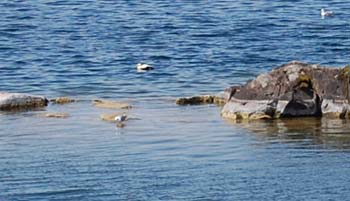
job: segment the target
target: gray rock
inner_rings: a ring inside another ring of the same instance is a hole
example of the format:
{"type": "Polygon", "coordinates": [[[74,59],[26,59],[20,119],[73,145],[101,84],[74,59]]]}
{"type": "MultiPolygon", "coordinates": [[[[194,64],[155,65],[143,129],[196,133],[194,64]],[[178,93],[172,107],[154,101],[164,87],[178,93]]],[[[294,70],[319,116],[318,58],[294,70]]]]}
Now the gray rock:
{"type": "Polygon", "coordinates": [[[322,107],[321,105],[323,116],[334,118],[349,118],[350,107],[347,101],[339,101],[327,99],[324,99],[322,102],[322,107]]]}
{"type": "Polygon", "coordinates": [[[47,106],[48,102],[48,101],[45,97],[26,94],[16,93],[0,92],[0,110],[8,110],[23,109],[27,109],[47,106]]]}
{"type": "Polygon", "coordinates": [[[242,86],[231,87],[231,92],[227,102],[222,110],[222,116],[231,119],[271,119],[287,117],[297,117],[312,116],[316,117],[325,116],[331,117],[346,118],[350,117],[349,112],[350,89],[349,85],[350,75],[350,67],[347,66],[343,68],[325,67],[294,61],[276,68],[271,71],[271,72],[259,75],[256,79],[249,82],[242,86]]]}

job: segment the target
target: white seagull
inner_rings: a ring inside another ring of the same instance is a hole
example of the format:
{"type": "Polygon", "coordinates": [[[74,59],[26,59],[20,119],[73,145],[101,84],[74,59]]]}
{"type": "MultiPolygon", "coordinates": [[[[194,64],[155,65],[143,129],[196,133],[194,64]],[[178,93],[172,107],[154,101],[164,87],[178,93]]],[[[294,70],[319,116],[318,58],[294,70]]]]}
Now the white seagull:
{"type": "Polygon", "coordinates": [[[121,115],[119,115],[115,117],[115,121],[120,123],[125,121],[127,119],[127,115],[124,113],[121,115]]]}
{"type": "Polygon", "coordinates": [[[139,71],[145,71],[154,69],[151,65],[143,63],[139,63],[136,65],[136,69],[139,71]]]}
{"type": "Polygon", "coordinates": [[[123,128],[125,125],[123,122],[127,120],[127,116],[124,112],[122,115],[119,115],[115,117],[116,125],[116,127],[123,128]]]}
{"type": "Polygon", "coordinates": [[[321,11],[321,16],[324,17],[329,16],[333,16],[334,15],[333,11],[326,11],[326,10],[322,8],[321,11]]]}

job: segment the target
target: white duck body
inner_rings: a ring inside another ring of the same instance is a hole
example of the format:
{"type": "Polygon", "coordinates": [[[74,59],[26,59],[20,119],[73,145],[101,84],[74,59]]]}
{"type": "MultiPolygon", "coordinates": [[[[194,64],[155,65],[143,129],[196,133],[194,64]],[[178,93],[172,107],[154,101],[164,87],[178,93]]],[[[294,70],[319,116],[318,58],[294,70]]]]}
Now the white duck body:
{"type": "Polygon", "coordinates": [[[143,63],[138,63],[136,66],[137,70],[141,71],[145,71],[154,69],[151,65],[143,63]]]}
{"type": "Polygon", "coordinates": [[[322,17],[329,16],[333,16],[334,15],[333,11],[326,11],[326,10],[322,8],[321,11],[321,15],[322,17]]]}

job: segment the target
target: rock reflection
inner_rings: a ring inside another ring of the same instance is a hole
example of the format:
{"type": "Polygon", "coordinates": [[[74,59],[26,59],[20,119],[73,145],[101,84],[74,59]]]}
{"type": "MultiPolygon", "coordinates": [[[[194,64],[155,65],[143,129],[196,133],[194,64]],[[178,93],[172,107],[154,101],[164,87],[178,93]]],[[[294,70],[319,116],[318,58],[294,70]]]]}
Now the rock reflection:
{"type": "Polygon", "coordinates": [[[237,121],[226,121],[229,123],[241,127],[250,131],[260,139],[267,141],[273,141],[277,140],[281,142],[295,142],[293,143],[302,142],[309,142],[314,145],[320,145],[325,148],[329,148],[350,149],[350,121],[343,119],[312,118],[296,118],[294,119],[283,119],[271,121],[243,121],[245,120],[237,121]]]}

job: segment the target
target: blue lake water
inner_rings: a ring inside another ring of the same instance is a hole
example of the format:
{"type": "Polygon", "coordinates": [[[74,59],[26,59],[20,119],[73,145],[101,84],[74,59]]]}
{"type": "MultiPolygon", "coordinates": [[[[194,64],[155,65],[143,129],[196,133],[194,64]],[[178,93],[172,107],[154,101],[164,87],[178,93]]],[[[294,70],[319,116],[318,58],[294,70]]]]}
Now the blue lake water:
{"type": "Polygon", "coordinates": [[[32,93],[49,97],[68,96],[84,100],[99,98],[130,101],[134,107],[126,113],[139,119],[129,121],[124,129],[117,129],[114,124],[99,121],[99,114],[115,112],[111,110],[94,108],[88,100],[64,106],[51,105],[42,111],[31,111],[19,113],[0,113],[0,200],[348,200],[350,137],[348,121],[343,120],[312,119],[293,121],[244,123],[238,124],[225,121],[220,117],[220,107],[204,105],[191,107],[179,107],[174,104],[174,97],[218,92],[231,85],[243,83],[261,73],[292,60],[298,60],[330,66],[343,66],[350,63],[350,2],[337,0],[328,2],[311,0],[297,1],[144,1],[121,1],[57,0],[17,1],[1,0],[0,5],[0,91],[32,93]],[[43,112],[68,112],[71,116],[66,119],[48,119],[37,116],[43,112]],[[151,64],[157,69],[146,73],[137,73],[135,67],[140,61],[151,64]],[[319,12],[322,7],[335,11],[335,16],[322,19],[319,12]]]}

